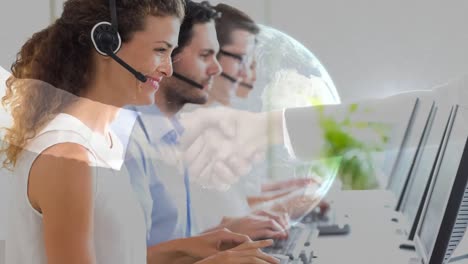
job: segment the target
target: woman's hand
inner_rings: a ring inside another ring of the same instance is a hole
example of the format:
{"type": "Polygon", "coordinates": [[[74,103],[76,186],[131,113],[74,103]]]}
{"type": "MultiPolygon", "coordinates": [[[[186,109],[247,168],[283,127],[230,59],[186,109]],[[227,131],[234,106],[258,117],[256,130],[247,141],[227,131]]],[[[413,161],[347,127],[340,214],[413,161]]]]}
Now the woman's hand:
{"type": "Polygon", "coordinates": [[[257,196],[248,196],[247,199],[249,205],[252,209],[264,203],[282,198],[298,190],[309,187],[314,186],[320,186],[321,183],[319,179],[305,178],[301,178],[297,179],[291,179],[283,181],[272,183],[262,184],[262,193],[257,196]]]}
{"type": "Polygon", "coordinates": [[[248,236],[253,240],[269,238],[283,239],[287,238],[287,231],[285,227],[273,218],[271,218],[264,212],[266,214],[254,214],[240,218],[224,218],[222,224],[220,225],[224,227],[237,233],[243,234],[248,236]]]}
{"type": "Polygon", "coordinates": [[[147,264],[186,263],[193,263],[216,254],[222,251],[236,247],[241,244],[252,241],[248,236],[234,233],[224,228],[213,231],[196,236],[168,241],[148,248],[147,264]]]}
{"type": "Polygon", "coordinates": [[[288,230],[290,227],[290,219],[288,214],[287,213],[283,213],[275,212],[270,209],[261,209],[259,210],[253,211],[252,214],[260,216],[268,217],[268,218],[272,219],[278,223],[284,230],[288,230]]]}
{"type": "Polygon", "coordinates": [[[279,260],[262,252],[260,248],[266,247],[272,245],[273,241],[271,240],[260,240],[262,241],[250,242],[252,241],[246,242],[232,249],[220,252],[212,256],[197,262],[194,264],[217,264],[221,263],[226,264],[236,264],[240,263],[245,264],[269,264],[267,263],[275,264],[280,263],[279,260]]]}
{"type": "Polygon", "coordinates": [[[304,187],[311,184],[318,184],[320,183],[316,180],[311,178],[300,178],[296,179],[291,179],[277,182],[273,183],[266,183],[262,185],[262,192],[266,192],[277,191],[286,190],[292,188],[297,188],[304,187]]]}
{"type": "Polygon", "coordinates": [[[186,250],[188,255],[195,258],[202,259],[213,255],[221,251],[229,249],[236,247],[241,244],[252,241],[247,235],[235,233],[225,228],[213,231],[189,238],[188,238],[186,250]]]}
{"type": "Polygon", "coordinates": [[[321,197],[319,195],[315,196],[311,194],[299,194],[294,196],[293,196],[275,203],[271,206],[271,210],[278,213],[288,214],[292,218],[290,219],[295,219],[299,218],[303,216],[314,208],[319,205],[321,201],[321,197]]]}

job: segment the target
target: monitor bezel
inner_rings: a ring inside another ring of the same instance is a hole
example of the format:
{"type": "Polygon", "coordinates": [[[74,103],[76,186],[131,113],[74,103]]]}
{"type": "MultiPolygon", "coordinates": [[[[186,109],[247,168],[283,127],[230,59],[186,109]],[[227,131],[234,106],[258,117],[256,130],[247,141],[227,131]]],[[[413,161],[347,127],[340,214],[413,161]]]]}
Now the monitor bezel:
{"type": "MultiPolygon", "coordinates": [[[[423,211],[424,205],[430,190],[431,185],[434,180],[434,173],[437,167],[437,161],[438,161],[448,133],[454,118],[453,112],[455,111],[453,105],[450,109],[448,116],[445,121],[444,130],[438,146],[437,152],[425,187],[417,209],[416,214],[414,218],[411,222],[411,227],[408,234],[407,241],[413,241],[415,237],[419,222],[423,211]]],[[[412,188],[410,187],[406,193],[402,204],[400,209],[403,214],[408,218],[407,212],[405,209],[409,202],[409,192],[412,188]]],[[[436,115],[439,114],[439,115],[443,113],[440,107],[438,107],[436,115]]],[[[435,115],[433,122],[435,122],[437,117],[435,115]]],[[[433,123],[432,126],[437,125],[436,123],[433,123]]],[[[420,154],[424,156],[424,151],[420,154]]],[[[411,176],[415,177],[419,174],[415,174],[417,175],[411,176]]],[[[412,182],[411,186],[414,184],[416,183],[412,182]]],[[[431,126],[431,131],[433,129],[431,126]]],[[[430,135],[428,135],[429,140],[430,135]]],[[[443,116],[440,118],[444,118],[443,116]]]]}
{"type": "Polygon", "coordinates": [[[400,191],[395,209],[395,211],[400,212],[402,207],[403,201],[407,194],[408,190],[408,186],[413,175],[415,166],[418,160],[422,154],[421,149],[425,141],[427,141],[429,135],[432,127],[433,122],[437,113],[437,108],[435,105],[435,101],[432,102],[429,114],[426,119],[422,133],[420,137],[411,162],[410,167],[406,176],[405,181],[400,191]]]}

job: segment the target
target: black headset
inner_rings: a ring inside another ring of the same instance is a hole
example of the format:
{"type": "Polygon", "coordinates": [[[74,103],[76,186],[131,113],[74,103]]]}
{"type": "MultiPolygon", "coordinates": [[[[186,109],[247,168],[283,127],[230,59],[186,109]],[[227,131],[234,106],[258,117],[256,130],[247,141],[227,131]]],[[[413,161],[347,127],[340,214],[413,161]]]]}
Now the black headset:
{"type": "Polygon", "coordinates": [[[91,39],[96,50],[100,54],[104,56],[109,56],[121,65],[136,77],[140,81],[144,83],[147,81],[146,76],[139,72],[119,58],[116,54],[120,49],[122,43],[121,38],[118,32],[117,13],[115,0],[109,0],[109,3],[111,15],[111,19],[112,23],[104,21],[96,24],[91,31],[91,39]]]}
{"type": "Polygon", "coordinates": [[[199,89],[203,89],[205,87],[202,84],[198,83],[194,80],[187,77],[174,71],[173,73],[173,77],[174,77],[194,87],[199,89]]]}
{"type": "Polygon", "coordinates": [[[220,76],[224,77],[226,79],[232,83],[236,83],[239,81],[236,78],[228,74],[223,71],[224,72],[221,72],[220,76]]]}

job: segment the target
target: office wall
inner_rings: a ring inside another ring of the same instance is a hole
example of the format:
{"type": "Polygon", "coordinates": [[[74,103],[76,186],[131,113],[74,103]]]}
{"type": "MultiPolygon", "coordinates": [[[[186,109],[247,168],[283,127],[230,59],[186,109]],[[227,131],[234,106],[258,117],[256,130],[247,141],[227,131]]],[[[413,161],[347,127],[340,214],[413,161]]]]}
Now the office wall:
{"type": "MultiPolygon", "coordinates": [[[[280,1],[278,0],[250,0],[252,1],[246,0],[208,0],[213,5],[220,3],[224,3],[235,7],[243,11],[253,18],[257,23],[265,24],[269,24],[270,20],[271,8],[271,3],[275,1],[280,1]]],[[[201,0],[194,0],[197,2],[201,2],[201,0]]]]}
{"type": "Polygon", "coordinates": [[[413,1],[398,0],[384,1],[361,0],[345,1],[336,0],[316,1],[272,1],[271,22],[273,26],[286,32],[299,40],[312,50],[325,65],[334,80],[343,101],[368,97],[378,97],[396,92],[417,89],[427,89],[468,72],[468,32],[466,28],[468,21],[466,14],[468,7],[468,1],[419,0],[413,1]]]}
{"type": "Polygon", "coordinates": [[[14,1],[1,1],[0,6],[0,66],[6,69],[9,69],[16,56],[22,44],[35,32],[47,26],[50,20],[50,4],[49,0],[16,0],[14,1]]]}

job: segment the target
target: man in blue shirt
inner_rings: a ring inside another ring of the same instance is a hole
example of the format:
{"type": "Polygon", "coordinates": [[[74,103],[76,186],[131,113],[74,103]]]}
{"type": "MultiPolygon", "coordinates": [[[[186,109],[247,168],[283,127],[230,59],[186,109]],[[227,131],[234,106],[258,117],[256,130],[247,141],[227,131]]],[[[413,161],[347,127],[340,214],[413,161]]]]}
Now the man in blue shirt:
{"type": "Polygon", "coordinates": [[[183,166],[179,163],[177,143],[178,135],[184,130],[178,124],[176,119],[172,119],[173,123],[163,115],[155,105],[140,107],[130,107],[129,111],[123,110],[119,117],[120,120],[136,120],[127,147],[125,162],[125,166],[130,176],[130,180],[137,196],[143,208],[146,220],[148,232],[148,245],[152,246],[171,239],[189,237],[191,226],[189,221],[189,198],[185,190],[176,195],[183,197],[184,205],[177,204],[176,197],[170,193],[164,180],[164,176],[169,176],[181,186],[186,186],[186,175],[183,166]],[[172,171],[167,171],[168,167],[172,171]]]}
{"type": "Polygon", "coordinates": [[[279,263],[276,259],[265,254],[257,249],[271,245],[271,241],[266,240],[254,242],[250,242],[249,238],[240,234],[233,233],[226,229],[221,229],[191,237],[190,209],[190,199],[188,187],[188,176],[181,160],[179,151],[177,147],[179,137],[182,133],[183,129],[175,118],[166,118],[156,105],[137,108],[131,106],[129,110],[121,110],[118,120],[113,126],[126,147],[125,165],[122,169],[123,173],[130,175],[129,179],[145,214],[148,232],[147,244],[148,248],[148,259],[157,260],[154,264],[164,263],[168,260],[180,263],[210,264],[215,263],[239,263],[247,258],[251,259],[247,263],[257,263],[261,261],[268,263],[279,263]],[[125,125],[135,124],[131,131],[125,125]],[[127,136],[131,133],[131,137],[127,136]]]}
{"type": "MultiPolygon", "coordinates": [[[[188,177],[177,147],[178,138],[183,131],[176,118],[160,111],[157,105],[137,107],[131,106],[121,111],[117,120],[112,126],[120,138],[126,150],[124,173],[128,173],[136,195],[144,211],[148,233],[147,242],[148,248],[166,241],[191,236],[190,197],[188,177]]],[[[179,37],[179,46],[174,52],[194,42],[193,36],[209,32],[205,30],[201,33],[192,29],[195,27],[203,29],[213,27],[212,36],[200,35],[200,39],[210,39],[214,41],[202,55],[205,59],[211,55],[214,59],[206,79],[219,73],[220,69],[215,57],[217,50],[217,42],[214,23],[217,13],[207,6],[189,1],[186,8],[186,15],[181,27],[179,37]]]]}
{"type": "MultiPolygon", "coordinates": [[[[171,120],[176,119],[179,112],[188,103],[201,105],[207,103],[210,97],[209,92],[215,77],[219,75],[222,70],[218,61],[220,49],[217,37],[215,24],[213,20],[204,23],[200,21],[204,16],[199,13],[193,16],[188,15],[181,26],[181,31],[179,37],[179,46],[174,51],[172,55],[174,72],[172,77],[163,79],[159,89],[155,96],[155,100],[156,104],[162,113],[171,120]]],[[[272,216],[275,220],[263,215],[252,215],[249,216],[225,219],[226,221],[214,223],[212,226],[207,226],[201,229],[197,228],[194,233],[202,232],[207,228],[213,229],[225,227],[232,231],[248,235],[253,239],[264,238],[281,238],[286,236],[284,220],[280,225],[280,217],[272,216]]],[[[168,188],[171,193],[177,193],[181,197],[181,185],[173,184],[173,188],[168,188]]],[[[216,11],[207,5],[206,8],[212,10],[216,15],[216,11]]],[[[161,176],[166,179],[174,178],[169,176],[161,176]]],[[[239,69],[238,72],[241,73],[246,69],[239,69]]],[[[190,198],[190,192],[187,192],[187,197],[190,198]]],[[[192,223],[192,219],[188,219],[188,223],[192,223]]],[[[206,204],[207,208],[212,205],[206,204]]],[[[165,186],[170,186],[167,182],[165,186]]]]}
{"type": "MultiPolygon", "coordinates": [[[[210,88],[214,77],[222,71],[216,57],[219,50],[216,34],[214,19],[219,15],[208,4],[188,2],[187,13],[181,28],[179,36],[179,45],[173,53],[174,76],[163,79],[155,97],[156,105],[134,108],[130,112],[124,111],[119,119],[128,121],[119,124],[130,124],[131,120],[135,120],[135,125],[127,146],[125,166],[130,176],[131,182],[141,203],[146,216],[148,232],[148,248],[165,241],[186,237],[192,235],[190,196],[187,171],[182,163],[181,154],[178,150],[177,145],[178,138],[183,131],[176,119],[176,114],[187,103],[204,104],[208,98],[207,92],[210,88]]],[[[277,222],[264,217],[257,216],[237,219],[214,228],[228,228],[232,231],[248,235],[256,238],[285,236],[283,229],[277,222]]]]}

